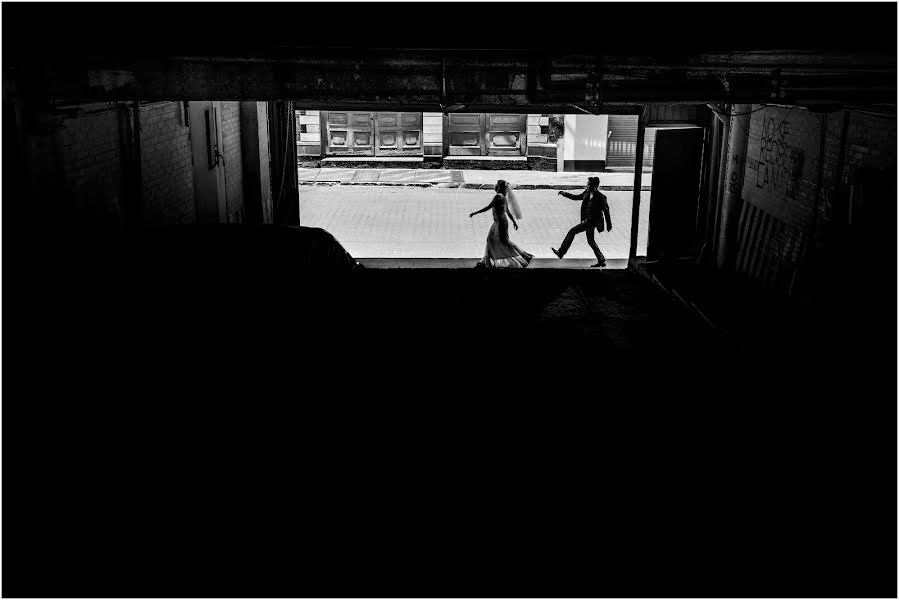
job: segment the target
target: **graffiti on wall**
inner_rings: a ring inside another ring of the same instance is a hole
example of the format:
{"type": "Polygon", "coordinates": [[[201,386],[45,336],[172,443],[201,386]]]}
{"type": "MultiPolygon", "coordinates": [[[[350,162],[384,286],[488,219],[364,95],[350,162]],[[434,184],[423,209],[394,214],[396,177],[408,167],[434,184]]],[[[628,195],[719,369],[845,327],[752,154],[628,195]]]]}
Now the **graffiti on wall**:
{"type": "MultiPolygon", "coordinates": [[[[763,126],[758,155],[747,157],[746,168],[755,171],[754,184],[759,190],[770,189],[791,199],[797,199],[804,166],[804,153],[802,148],[790,143],[790,121],[784,120],[779,123],[772,117],[768,117],[763,126]]],[[[754,180],[749,178],[747,183],[754,180]]]]}
{"type": "Polygon", "coordinates": [[[732,162],[734,163],[734,167],[731,173],[730,178],[727,184],[729,192],[736,195],[740,195],[743,184],[743,173],[739,172],[740,158],[739,153],[733,152],[732,162]]]}

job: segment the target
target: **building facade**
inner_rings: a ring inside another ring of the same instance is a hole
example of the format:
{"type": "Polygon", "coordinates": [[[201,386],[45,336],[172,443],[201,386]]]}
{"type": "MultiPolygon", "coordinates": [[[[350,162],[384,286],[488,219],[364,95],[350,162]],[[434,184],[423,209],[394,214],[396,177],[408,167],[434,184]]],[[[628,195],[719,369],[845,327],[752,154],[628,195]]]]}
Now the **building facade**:
{"type": "Polygon", "coordinates": [[[529,157],[541,158],[554,164],[557,144],[554,136],[550,136],[550,115],[494,113],[460,113],[329,111],[300,110],[296,113],[298,158],[366,157],[438,159],[457,157],[474,160],[484,157],[500,157],[512,160],[525,160],[529,157]]]}
{"type": "MultiPolygon", "coordinates": [[[[530,168],[546,170],[584,171],[633,170],[636,156],[637,117],[633,115],[559,115],[537,114],[399,112],[301,110],[296,113],[298,138],[297,147],[299,161],[313,159],[358,158],[419,160],[458,160],[501,159],[526,162],[530,168]]],[[[646,129],[643,170],[651,170],[654,142],[654,130],[646,129]]]]}

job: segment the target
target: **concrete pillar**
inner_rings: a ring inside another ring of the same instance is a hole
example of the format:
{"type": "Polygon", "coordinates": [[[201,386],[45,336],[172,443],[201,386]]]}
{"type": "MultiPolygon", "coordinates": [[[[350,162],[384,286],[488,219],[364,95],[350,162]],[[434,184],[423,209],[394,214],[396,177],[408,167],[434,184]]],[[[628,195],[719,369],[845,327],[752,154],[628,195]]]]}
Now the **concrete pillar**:
{"type": "Polygon", "coordinates": [[[716,174],[714,190],[714,220],[712,228],[713,232],[711,239],[712,246],[711,251],[711,262],[717,263],[717,257],[720,239],[722,205],[726,179],[727,159],[729,145],[730,131],[730,121],[729,118],[723,122],[720,140],[721,138],[720,148],[718,152],[718,170],[716,174]]]}
{"type": "Polygon", "coordinates": [[[746,154],[749,138],[751,104],[737,104],[732,107],[730,122],[727,160],[722,201],[717,260],[717,266],[722,269],[730,268],[736,257],[739,216],[742,205],[742,188],[745,170],[746,154]]]}

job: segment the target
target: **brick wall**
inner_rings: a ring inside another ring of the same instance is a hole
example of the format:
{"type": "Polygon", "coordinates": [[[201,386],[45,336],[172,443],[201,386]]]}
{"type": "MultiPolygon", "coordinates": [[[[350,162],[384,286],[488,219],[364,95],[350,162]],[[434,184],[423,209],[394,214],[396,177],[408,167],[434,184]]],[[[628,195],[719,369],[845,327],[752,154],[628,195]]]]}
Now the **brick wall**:
{"type": "MultiPolygon", "coordinates": [[[[743,199],[758,207],[791,226],[803,228],[809,217],[817,189],[816,184],[820,146],[821,116],[802,109],[788,109],[753,105],[750,125],[743,190],[743,199]]],[[[825,151],[824,161],[829,156],[825,151]]]]}
{"type": "MultiPolygon", "coordinates": [[[[130,150],[127,136],[131,115],[129,105],[110,104],[81,105],[76,116],[61,116],[51,139],[55,168],[63,183],[62,188],[69,220],[81,227],[115,229],[123,224],[127,191],[126,172],[130,150]]],[[[151,227],[196,222],[190,127],[186,126],[184,102],[143,103],[140,108],[141,172],[143,191],[143,223],[151,227]]],[[[240,102],[222,102],[220,150],[225,160],[224,169],[227,217],[229,222],[245,221],[240,112],[240,102]]],[[[259,102],[257,106],[261,187],[264,221],[271,222],[272,217],[267,105],[259,102]]]]}
{"type": "Polygon", "coordinates": [[[195,222],[196,216],[193,181],[193,167],[190,140],[190,129],[185,123],[184,106],[183,102],[160,102],[144,104],[140,107],[142,180],[143,186],[144,220],[147,225],[165,225],[195,222]]]}
{"type": "Polygon", "coordinates": [[[544,144],[548,143],[549,115],[537,114],[527,114],[527,140],[528,144],[544,144]]]}
{"type": "Polygon", "coordinates": [[[321,138],[320,111],[316,110],[301,110],[296,112],[297,150],[298,156],[321,156],[321,138]]]}
{"type": "Polygon", "coordinates": [[[554,128],[551,126],[550,119],[553,115],[545,114],[527,114],[527,155],[530,157],[542,157],[554,160],[558,152],[557,146],[558,138],[562,132],[560,128],[554,128]]]}
{"type": "Polygon", "coordinates": [[[846,111],[824,114],[813,113],[807,110],[752,105],[742,197],[751,209],[758,209],[760,218],[752,217],[755,221],[767,223],[756,231],[751,231],[753,223],[746,219],[740,230],[746,234],[740,249],[741,254],[763,256],[763,262],[771,268],[795,267],[801,259],[813,227],[817,231],[829,218],[831,204],[841,188],[850,182],[856,169],[863,166],[884,169],[896,168],[896,122],[846,111]],[[849,124],[845,141],[843,135],[843,118],[848,116],[849,124]],[[845,153],[842,169],[839,164],[841,144],[845,153]]]}
{"type": "Polygon", "coordinates": [[[820,117],[801,109],[786,109],[753,105],[750,123],[742,196],[747,203],[762,210],[759,220],[774,217],[777,227],[766,226],[764,231],[772,231],[765,237],[762,232],[744,230],[743,235],[749,240],[743,244],[743,253],[747,255],[764,254],[775,269],[781,272],[794,268],[799,259],[816,193],[820,139],[820,117]]]}
{"type": "Polygon", "coordinates": [[[100,105],[91,105],[82,107],[87,114],[76,118],[62,119],[61,126],[53,136],[58,155],[58,162],[65,184],[71,218],[83,226],[103,228],[117,228],[121,223],[121,211],[125,193],[124,169],[125,159],[125,138],[122,128],[123,116],[118,106],[100,105]]]}
{"type": "Polygon", "coordinates": [[[845,166],[841,175],[841,181],[845,184],[851,183],[855,172],[859,167],[884,168],[895,166],[897,157],[896,153],[897,143],[895,119],[885,119],[881,117],[871,116],[856,112],[849,112],[849,128],[847,132],[845,166]]]}
{"type": "Polygon", "coordinates": [[[228,223],[239,223],[244,221],[243,184],[243,174],[241,140],[240,102],[222,102],[221,128],[222,148],[221,152],[224,158],[225,196],[226,218],[228,223]]]}

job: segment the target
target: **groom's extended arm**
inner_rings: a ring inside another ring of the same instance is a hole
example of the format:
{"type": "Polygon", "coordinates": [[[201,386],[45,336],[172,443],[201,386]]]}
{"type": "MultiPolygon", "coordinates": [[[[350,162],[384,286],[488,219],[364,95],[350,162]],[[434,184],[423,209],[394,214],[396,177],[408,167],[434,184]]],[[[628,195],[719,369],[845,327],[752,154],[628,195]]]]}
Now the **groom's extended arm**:
{"type": "Polygon", "coordinates": [[[563,196],[572,200],[582,200],[584,196],[585,192],[579,193],[581,194],[575,195],[571,194],[564,191],[560,191],[559,194],[563,196]]]}

